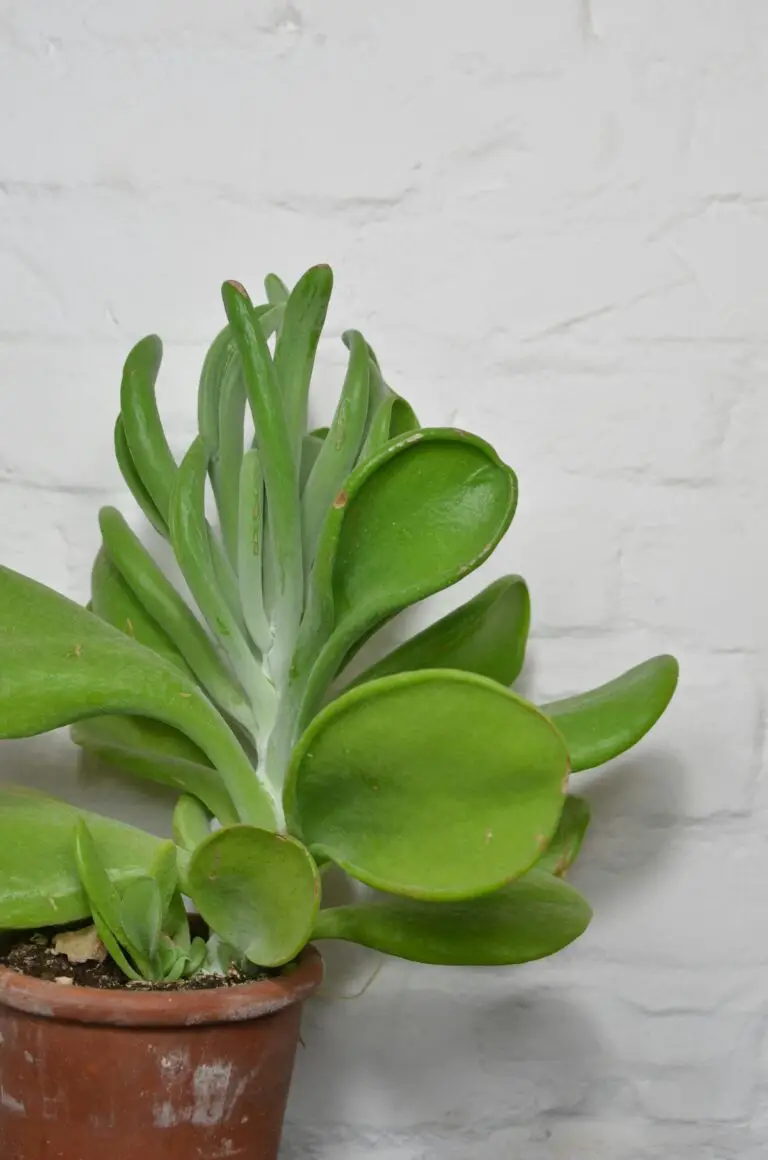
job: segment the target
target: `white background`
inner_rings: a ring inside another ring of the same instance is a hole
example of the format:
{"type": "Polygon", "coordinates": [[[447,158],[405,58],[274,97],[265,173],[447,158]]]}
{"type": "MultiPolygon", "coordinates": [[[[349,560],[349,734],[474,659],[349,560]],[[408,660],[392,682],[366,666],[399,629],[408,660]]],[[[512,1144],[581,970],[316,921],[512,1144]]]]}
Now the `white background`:
{"type": "MultiPolygon", "coordinates": [[[[130,507],[110,452],[122,359],[136,338],[156,329],[167,343],[159,397],[176,448],[192,436],[198,365],[222,321],[219,282],[235,276],[257,289],[270,268],[292,281],[314,261],[331,261],[338,283],[321,361],[318,419],[342,375],[341,329],[360,326],[425,423],[466,425],[491,439],[520,475],[521,503],[510,535],[484,571],[438,604],[447,607],[503,571],[523,571],[534,596],[531,693],[547,696],[596,684],[657,651],[675,651],[682,663],[682,688],[664,723],[627,759],[583,783],[594,807],[595,825],[576,879],[597,910],[591,931],[559,959],[513,971],[454,971],[387,963],[361,999],[343,1001],[369,979],[376,960],[361,954],[331,954],[326,995],[308,1011],[284,1146],[285,1160],[646,1160],[759,1158],[768,1146],[768,786],[763,770],[768,638],[768,6],[761,0],[379,0],[229,0],[1,0],[0,5],[0,544],[2,561],[85,601],[101,503],[130,507]]],[[[2,746],[3,777],[25,779],[160,827],[167,810],[102,772],[79,773],[65,737],[2,746]]]]}

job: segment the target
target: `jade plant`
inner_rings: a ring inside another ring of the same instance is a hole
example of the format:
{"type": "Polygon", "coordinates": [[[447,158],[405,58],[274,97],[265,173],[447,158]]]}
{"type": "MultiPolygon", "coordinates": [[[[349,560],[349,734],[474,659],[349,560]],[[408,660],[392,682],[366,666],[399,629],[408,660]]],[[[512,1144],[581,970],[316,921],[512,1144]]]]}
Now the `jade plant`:
{"type": "Polygon", "coordinates": [[[511,690],[523,667],[530,616],[529,591],[519,575],[503,576],[361,673],[348,667],[362,645],[401,611],[463,579],[486,561],[509,527],[518,501],[516,476],[483,439],[459,429],[421,427],[410,405],[387,384],[375,352],[357,330],[344,333],[349,363],[330,426],[308,430],[308,390],[333,283],[330,269],[320,265],[307,271],[291,291],[270,274],[264,304],[254,305],[239,282],[222,286],[226,323],[208,350],[199,381],[197,435],[179,462],[168,445],[155,398],[163,346],[153,335],[137,343],[125,362],[114,441],[117,462],[140,511],[173,551],[181,586],[164,570],[115,507],[100,511],[101,542],[86,608],[7,568],[0,571],[0,736],[20,738],[69,725],[76,745],[132,776],[166,786],[177,795],[171,841],[22,788],[0,789],[0,928],[19,930],[92,922],[115,961],[129,978],[171,980],[236,964],[277,968],[293,961],[310,939],[346,939],[407,959],[444,964],[515,964],[555,953],[584,932],[592,913],[585,899],[562,878],[578,853],[590,817],[587,802],[569,790],[569,775],[604,763],[636,743],[660,717],[675,690],[678,664],[669,656],[653,657],[601,688],[538,707],[511,690]],[[353,905],[322,907],[322,876],[333,866],[368,887],[353,905]],[[191,938],[188,909],[203,917],[209,937],[191,938]]]}

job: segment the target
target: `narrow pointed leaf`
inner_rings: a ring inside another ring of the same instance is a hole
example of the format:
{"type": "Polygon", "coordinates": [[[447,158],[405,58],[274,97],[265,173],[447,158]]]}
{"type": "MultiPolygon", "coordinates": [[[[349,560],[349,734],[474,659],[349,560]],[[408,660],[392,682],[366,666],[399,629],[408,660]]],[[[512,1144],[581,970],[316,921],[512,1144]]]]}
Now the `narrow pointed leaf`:
{"type": "Polygon", "coordinates": [[[241,604],[246,625],[251,638],[264,655],[268,652],[272,641],[272,633],[265,609],[263,565],[264,523],[264,493],[263,478],[258,451],[251,447],[242,460],[239,497],[237,571],[241,604]]]}
{"type": "Polygon", "coordinates": [[[156,620],[148,613],[112,562],[103,545],[96,556],[91,576],[92,610],[99,617],[172,663],[187,675],[193,675],[182,655],[156,620]]]}
{"type": "Polygon", "coordinates": [[[221,659],[207,633],[179,593],[117,510],[108,506],[99,512],[99,521],[106,553],[113,565],[152,619],[162,626],[200,683],[223,709],[246,726],[251,723],[251,713],[242,690],[221,659]]]}
{"type": "Polygon", "coordinates": [[[304,556],[307,567],[311,564],[320,530],[332,503],[354,466],[363,436],[369,402],[369,360],[366,342],[358,331],[350,331],[344,336],[350,351],[349,364],[340,399],[327,436],[323,441],[302,495],[302,519],[304,542],[304,556]]]}
{"type": "Polygon", "coordinates": [[[286,302],[282,327],[275,349],[275,367],[283,398],[288,431],[294,456],[298,454],[302,437],[307,427],[307,406],[310,382],[319,340],[325,320],[332,290],[333,278],[330,266],[320,265],[310,269],[300,278],[286,302]]]}
{"type": "Polygon", "coordinates": [[[158,951],[163,919],[161,895],[155,880],[147,876],[143,876],[126,883],[121,892],[120,903],[120,920],[129,946],[135,947],[144,961],[152,963],[158,951]]]}
{"type": "Polygon", "coordinates": [[[147,519],[159,534],[167,539],[168,535],[167,522],[160,513],[139,475],[130,452],[125,432],[122,416],[119,415],[115,425],[114,434],[114,446],[116,459],[123,478],[137,503],[147,519]]]}
{"type": "Polygon", "coordinates": [[[452,429],[423,429],[388,444],[376,457],[356,469],[334,501],[325,523],[312,576],[308,610],[302,628],[297,665],[305,669],[317,655],[306,692],[302,719],[305,723],[340,666],[362,640],[395,613],[465,577],[485,560],[509,526],[516,506],[517,488],[515,475],[483,440],[452,429]]]}
{"type": "Polygon", "coordinates": [[[121,387],[121,412],[123,427],[131,457],[141,480],[162,519],[167,522],[170,496],[176,472],[176,464],[167,442],[157,407],[155,389],[162,358],[162,342],[156,335],[150,335],[134,346],[125,362],[121,387]]]}
{"type": "Polygon", "coordinates": [[[73,725],[70,732],[74,743],[113,767],[140,778],[156,782],[200,799],[224,825],[237,821],[237,815],[220,773],[213,766],[201,749],[182,733],[163,723],[146,717],[105,715],[80,721],[73,725]]]}
{"type": "Polygon", "coordinates": [[[546,850],[536,863],[536,869],[544,871],[558,877],[563,876],[577,858],[590,821],[590,807],[586,799],[571,794],[566,797],[562,813],[556,830],[546,850]]]}
{"type": "Polygon", "coordinates": [[[654,725],[666,709],[676,689],[679,671],[678,661],[672,656],[660,655],[634,667],[618,678],[585,693],[543,705],[542,710],[556,725],[566,741],[573,771],[586,770],[603,764],[634,746],[654,725]]]}
{"type": "Polygon", "coordinates": [[[372,666],[357,678],[355,685],[390,674],[427,668],[448,668],[477,673],[509,686],[517,679],[523,667],[530,617],[530,602],[527,586],[521,577],[513,575],[497,580],[469,601],[409,640],[372,666]]]}
{"type": "Polygon", "coordinates": [[[588,926],[592,912],[586,900],[572,887],[540,871],[534,870],[498,891],[468,901],[438,904],[390,897],[379,902],[321,910],[316,921],[312,939],[343,939],[409,960],[440,965],[500,966],[524,963],[553,955],[578,938],[588,926]]]}
{"type": "Polygon", "coordinates": [[[188,879],[190,894],[199,912],[212,930],[253,962],[263,966],[279,966],[293,959],[308,941],[319,905],[319,878],[316,866],[308,852],[298,841],[249,826],[236,826],[215,832],[195,850],[190,863],[188,879]]]}
{"type": "Polygon", "coordinates": [[[31,929],[53,925],[65,925],[88,917],[91,912],[77,869],[74,844],[75,828],[81,818],[86,820],[102,862],[113,879],[118,882],[148,871],[162,840],[133,827],[78,809],[66,803],[31,790],[7,786],[0,788],[0,880],[4,884],[0,896],[0,929],[31,929]]]}
{"type": "Polygon", "coordinates": [[[129,714],[160,720],[186,734],[220,771],[241,818],[273,826],[277,818],[275,799],[255,774],[245,752],[214,706],[177,668],[84,609],[42,585],[6,568],[0,568],[0,737],[25,737],[101,714],[129,714]]]}
{"type": "Polygon", "coordinates": [[[193,443],[181,464],[170,504],[170,533],[175,555],[189,587],[209,625],[229,657],[241,685],[248,693],[258,721],[268,720],[272,710],[273,691],[266,681],[219,581],[214,565],[210,530],[205,518],[204,505],[207,459],[202,442],[198,437],[193,443]]]}
{"type": "Polygon", "coordinates": [[[301,615],[303,596],[303,572],[298,477],[298,465],[294,459],[293,444],[283,405],[277,371],[247,294],[239,284],[225,283],[222,289],[223,301],[242,360],[247,391],[256,430],[256,444],[264,480],[268,511],[267,540],[271,561],[276,574],[278,602],[277,617],[285,654],[278,661],[284,667],[288,666],[301,615]]]}
{"type": "Polygon", "coordinates": [[[445,670],[432,670],[383,678],[346,693],[317,716],[295,747],[286,787],[286,807],[291,828],[317,856],[332,860],[354,877],[383,891],[428,899],[460,899],[488,892],[523,874],[532,866],[555,830],[561,812],[568,759],[562,739],[542,713],[496,683],[475,675],[445,670]]]}

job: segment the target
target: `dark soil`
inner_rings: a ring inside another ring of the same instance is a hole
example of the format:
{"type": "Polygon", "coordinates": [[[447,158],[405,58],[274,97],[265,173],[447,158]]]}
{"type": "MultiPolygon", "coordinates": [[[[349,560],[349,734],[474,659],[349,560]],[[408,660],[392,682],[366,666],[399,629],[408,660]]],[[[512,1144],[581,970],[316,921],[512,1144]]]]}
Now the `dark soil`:
{"type": "Polygon", "coordinates": [[[225,975],[201,975],[171,983],[135,982],[127,979],[109,956],[103,963],[92,962],[73,964],[63,955],[55,953],[53,949],[53,934],[24,932],[10,941],[0,955],[0,964],[25,975],[49,981],[71,979],[74,985],[109,990],[193,991],[218,989],[266,979],[281,974],[279,970],[254,968],[254,973],[245,973],[234,967],[225,975]]]}

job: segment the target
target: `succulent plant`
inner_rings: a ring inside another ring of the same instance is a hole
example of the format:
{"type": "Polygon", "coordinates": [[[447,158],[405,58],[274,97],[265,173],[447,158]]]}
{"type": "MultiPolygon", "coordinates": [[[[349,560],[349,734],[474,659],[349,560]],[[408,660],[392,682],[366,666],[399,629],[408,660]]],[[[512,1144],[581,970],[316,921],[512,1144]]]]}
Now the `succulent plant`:
{"type": "Polygon", "coordinates": [[[153,335],[136,344],[125,362],[114,448],[125,481],[149,523],[170,545],[195,611],[114,507],[100,512],[102,544],[93,569],[88,609],[6,568],[0,572],[0,736],[23,737],[70,724],[76,744],[137,778],[160,783],[178,793],[172,843],[21,788],[0,790],[0,927],[29,929],[92,919],[117,963],[131,976],[168,980],[235,960],[274,968],[291,961],[311,938],[347,939],[407,958],[436,963],[507,964],[553,954],[582,933],[590,918],[589,905],[561,876],[576,857],[589,821],[588,803],[568,790],[569,773],[602,764],[636,743],[660,717],[675,690],[678,664],[669,656],[654,657],[599,689],[538,708],[510,690],[523,667],[530,616],[529,591],[520,576],[503,576],[363,672],[345,676],[361,645],[401,611],[466,577],[489,557],[514,518],[517,477],[484,440],[459,429],[421,427],[410,405],[387,384],[376,355],[358,330],[344,333],[349,362],[338,405],[327,428],[308,430],[308,390],[333,283],[330,269],[310,268],[290,292],[276,276],[266,278],[266,303],[254,306],[240,283],[226,282],[222,290],[227,323],[210,346],[199,381],[197,436],[178,464],[163,431],[155,395],[163,348],[153,335]],[[332,865],[372,889],[355,905],[321,908],[322,875],[332,865]],[[208,945],[191,938],[182,897],[189,897],[212,931],[208,945]]]}

